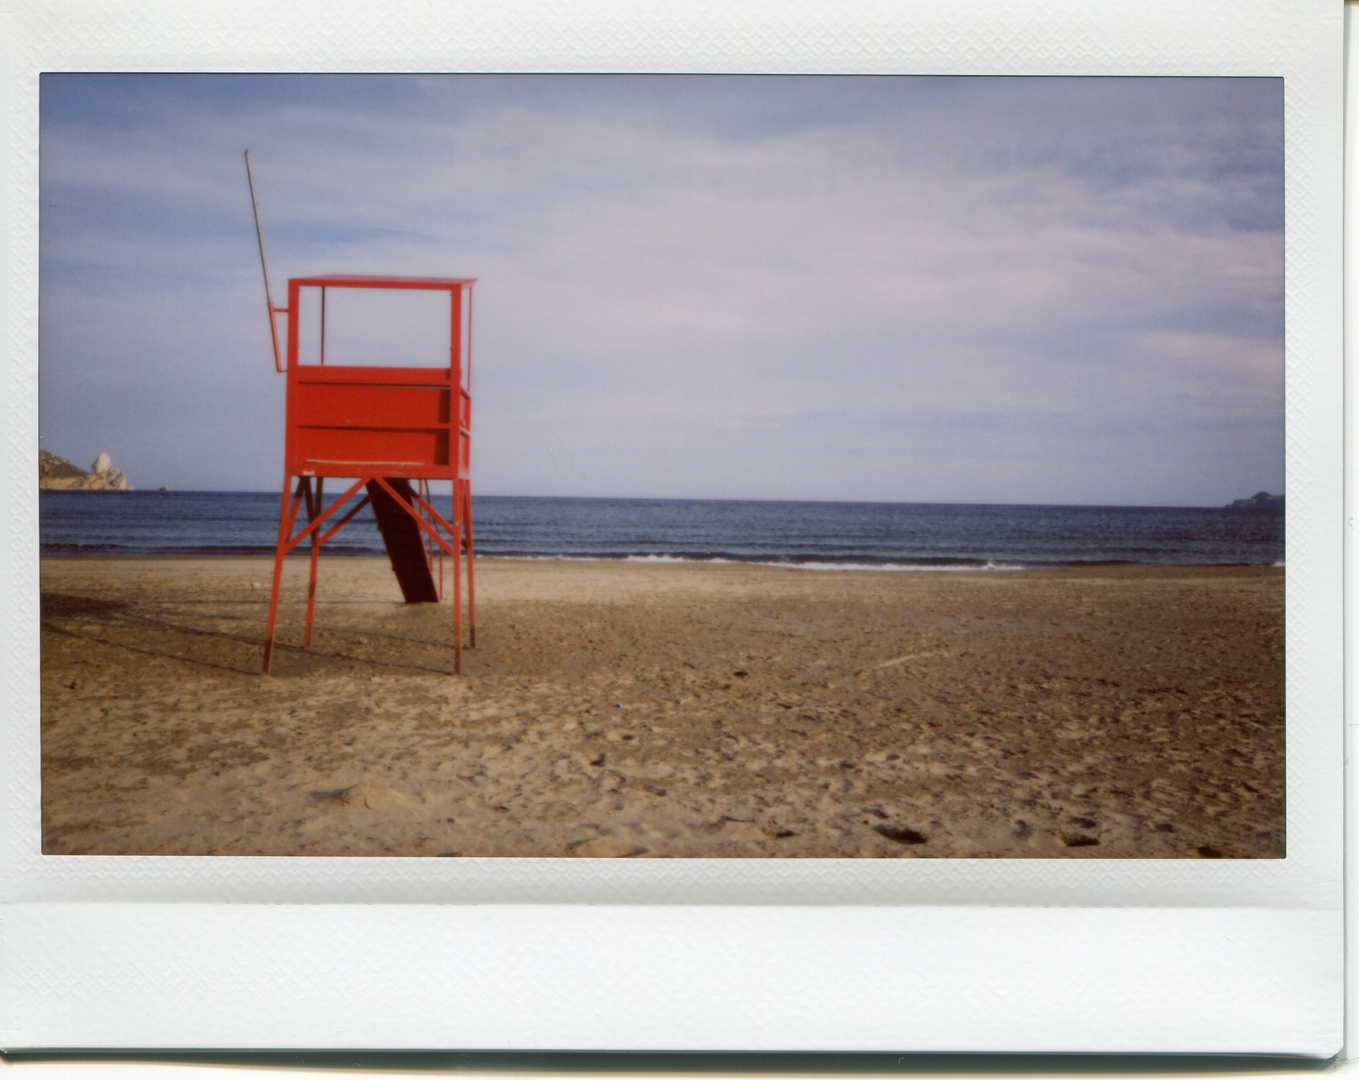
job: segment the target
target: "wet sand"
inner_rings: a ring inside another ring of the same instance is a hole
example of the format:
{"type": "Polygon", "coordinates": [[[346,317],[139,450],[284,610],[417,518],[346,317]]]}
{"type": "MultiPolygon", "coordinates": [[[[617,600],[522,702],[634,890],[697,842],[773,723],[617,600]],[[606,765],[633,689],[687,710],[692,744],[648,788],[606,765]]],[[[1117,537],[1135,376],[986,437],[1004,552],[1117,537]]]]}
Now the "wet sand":
{"type": "Polygon", "coordinates": [[[451,604],[405,606],[385,558],[322,557],[313,648],[300,650],[306,560],[289,559],[273,678],[258,674],[272,568],[270,558],[75,558],[42,559],[42,843],[45,854],[130,854],[742,857],[1279,857],[1283,856],[1283,569],[1123,568],[1009,572],[810,571],[759,566],[478,560],[478,649],[465,652],[464,677],[452,676],[451,604]]]}

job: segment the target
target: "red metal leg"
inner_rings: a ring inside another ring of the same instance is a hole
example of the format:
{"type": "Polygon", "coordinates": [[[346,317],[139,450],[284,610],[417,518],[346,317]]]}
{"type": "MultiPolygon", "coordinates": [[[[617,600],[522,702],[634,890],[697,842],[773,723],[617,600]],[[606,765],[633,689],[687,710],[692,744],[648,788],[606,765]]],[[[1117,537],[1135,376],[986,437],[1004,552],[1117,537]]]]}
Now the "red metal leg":
{"type": "MultiPolygon", "coordinates": [[[[444,595],[444,552],[442,546],[438,546],[438,595],[441,603],[444,595]]],[[[430,498],[432,501],[432,494],[430,498]]]]}
{"type": "MultiPolygon", "coordinates": [[[[309,648],[312,634],[320,541],[319,530],[312,530],[311,535],[310,570],[303,648],[309,648]]],[[[323,487],[323,478],[317,477],[314,500],[310,484],[307,478],[303,478],[306,488],[306,497],[309,524],[313,523],[320,512],[323,487]]]]}
{"type": "MultiPolygon", "coordinates": [[[[425,556],[426,566],[432,573],[433,561],[432,545],[427,533],[422,532],[420,537],[425,556]]],[[[414,492],[418,499],[427,499],[427,480],[419,479],[416,483],[414,492]]],[[[421,506],[418,510],[418,516],[423,517],[425,512],[421,506]]]]}
{"type": "MultiPolygon", "coordinates": [[[[281,576],[286,547],[299,506],[299,498],[295,495],[290,501],[289,492],[292,476],[286,476],[283,488],[276,552],[262,669],[265,675],[270,674],[281,583],[281,576]]],[[[302,488],[299,482],[299,495],[302,488]]]]}
{"type": "Polygon", "coordinates": [[[469,648],[476,648],[475,594],[474,589],[474,561],[472,516],[470,496],[470,481],[461,481],[464,501],[464,525],[466,541],[467,559],[469,632],[469,648]]]}
{"type": "MultiPolygon", "coordinates": [[[[436,582],[436,592],[440,603],[443,598],[443,551],[441,546],[435,544],[432,537],[426,532],[425,537],[428,564],[432,573],[435,565],[436,549],[438,561],[438,576],[436,582]]],[[[432,498],[429,481],[421,479],[419,489],[419,496],[425,503],[429,503],[432,498]]],[[[422,506],[421,515],[430,525],[434,524],[422,506]]]]}
{"type": "Polygon", "coordinates": [[[460,552],[461,548],[461,521],[458,513],[456,481],[455,480],[454,503],[452,558],[453,602],[454,648],[455,652],[454,663],[455,674],[462,675],[461,584],[460,552]]]}

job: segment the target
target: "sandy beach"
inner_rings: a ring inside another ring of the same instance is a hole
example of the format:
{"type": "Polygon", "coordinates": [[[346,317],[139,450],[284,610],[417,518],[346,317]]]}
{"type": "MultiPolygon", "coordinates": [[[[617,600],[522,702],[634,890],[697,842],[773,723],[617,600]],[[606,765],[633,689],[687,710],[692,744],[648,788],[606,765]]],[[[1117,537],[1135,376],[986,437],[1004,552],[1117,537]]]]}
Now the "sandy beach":
{"type": "Polygon", "coordinates": [[[252,557],[49,557],[42,560],[42,843],[45,854],[131,854],[738,857],[1281,857],[1283,853],[1283,569],[1130,567],[1008,572],[815,571],[744,565],[478,560],[478,649],[465,653],[464,677],[452,676],[451,604],[405,606],[385,558],[322,557],[313,648],[300,650],[306,560],[289,560],[273,677],[259,675],[272,560],[252,557]]]}

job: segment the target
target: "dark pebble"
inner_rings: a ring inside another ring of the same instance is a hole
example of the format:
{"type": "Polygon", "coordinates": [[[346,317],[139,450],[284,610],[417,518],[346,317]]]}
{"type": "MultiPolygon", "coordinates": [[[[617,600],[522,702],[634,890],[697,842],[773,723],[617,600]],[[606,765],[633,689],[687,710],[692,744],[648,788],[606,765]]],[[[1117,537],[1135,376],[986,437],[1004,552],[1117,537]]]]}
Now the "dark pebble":
{"type": "Polygon", "coordinates": [[[894,842],[906,845],[916,845],[926,842],[926,837],[916,830],[888,825],[874,826],[874,831],[894,842]]]}

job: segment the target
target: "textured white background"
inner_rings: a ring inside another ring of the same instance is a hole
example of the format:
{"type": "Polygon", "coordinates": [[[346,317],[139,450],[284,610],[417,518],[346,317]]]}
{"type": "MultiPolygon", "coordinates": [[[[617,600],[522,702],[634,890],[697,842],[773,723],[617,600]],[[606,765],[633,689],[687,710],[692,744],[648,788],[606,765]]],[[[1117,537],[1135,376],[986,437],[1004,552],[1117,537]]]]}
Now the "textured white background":
{"type": "Polygon", "coordinates": [[[1335,1053],[1341,1042],[1342,740],[1341,5],[1335,0],[1152,0],[1134,5],[1069,0],[710,4],[518,2],[301,3],[17,2],[0,13],[0,372],[0,626],[0,777],[0,1046],[391,1047],[1139,1050],[1335,1053]],[[627,70],[1284,76],[1286,82],[1288,859],[1276,861],[696,861],[45,858],[40,855],[38,802],[37,505],[31,467],[37,446],[37,89],[40,70],[627,70]]]}

